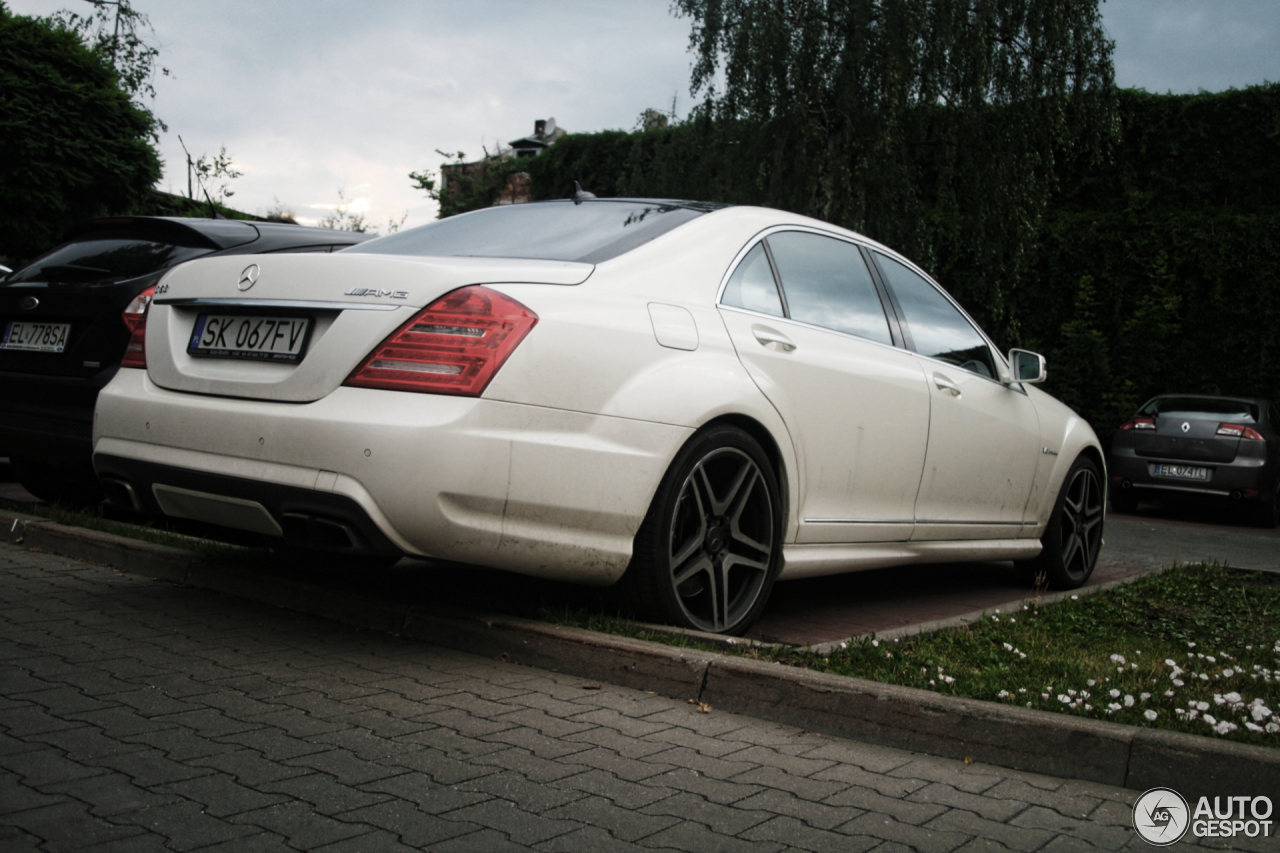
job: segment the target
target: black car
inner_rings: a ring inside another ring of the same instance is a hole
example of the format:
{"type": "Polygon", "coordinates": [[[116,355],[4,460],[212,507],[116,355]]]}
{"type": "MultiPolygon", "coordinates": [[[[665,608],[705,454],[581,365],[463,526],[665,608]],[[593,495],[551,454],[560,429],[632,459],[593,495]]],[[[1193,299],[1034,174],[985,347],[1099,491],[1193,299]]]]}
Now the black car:
{"type": "Polygon", "coordinates": [[[1275,527],[1280,519],[1280,409],[1265,399],[1186,395],[1161,395],[1149,401],[1119,427],[1112,440],[1109,465],[1111,507],[1119,512],[1133,512],[1140,499],[1179,495],[1213,496],[1237,500],[1251,521],[1263,527],[1275,527]]]}
{"type": "Polygon", "coordinates": [[[16,478],[29,492],[45,500],[90,503],[102,499],[91,465],[91,422],[98,393],[115,375],[131,338],[130,314],[139,317],[159,279],[170,267],[201,256],[290,252],[332,252],[363,241],[371,235],[273,222],[152,217],[112,217],[79,222],[67,231],[66,242],[0,281],[0,456],[8,455],[16,478]]]}

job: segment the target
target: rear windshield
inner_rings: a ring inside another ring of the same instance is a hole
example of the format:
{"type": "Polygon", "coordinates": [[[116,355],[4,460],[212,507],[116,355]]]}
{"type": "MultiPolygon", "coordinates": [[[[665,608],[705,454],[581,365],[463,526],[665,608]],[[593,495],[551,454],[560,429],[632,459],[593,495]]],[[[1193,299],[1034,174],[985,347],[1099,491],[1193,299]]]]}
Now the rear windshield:
{"type": "Polygon", "coordinates": [[[6,285],[21,282],[85,282],[99,280],[115,281],[144,275],[208,253],[210,248],[179,246],[169,243],[122,237],[107,237],[100,236],[60,246],[3,281],[6,285]]]}
{"type": "Polygon", "coordinates": [[[1149,416],[1171,417],[1175,418],[1228,421],[1236,423],[1257,423],[1258,407],[1254,404],[1243,401],[1222,399],[1172,398],[1159,398],[1152,401],[1143,409],[1142,414],[1149,416]]]}
{"type": "Polygon", "coordinates": [[[349,253],[370,253],[429,256],[512,258],[598,263],[621,255],[701,215],[706,210],[673,203],[596,200],[576,204],[570,201],[543,202],[495,207],[451,217],[343,250],[349,253]]]}

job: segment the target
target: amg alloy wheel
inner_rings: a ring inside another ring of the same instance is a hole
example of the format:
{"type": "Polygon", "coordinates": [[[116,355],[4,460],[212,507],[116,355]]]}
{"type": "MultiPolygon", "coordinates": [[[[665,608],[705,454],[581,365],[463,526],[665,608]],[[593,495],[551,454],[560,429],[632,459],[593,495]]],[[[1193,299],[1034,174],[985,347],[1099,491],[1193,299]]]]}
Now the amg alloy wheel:
{"type": "Polygon", "coordinates": [[[635,555],[624,582],[646,612],[668,622],[693,629],[724,634],[741,634],[761,612],[780,564],[782,534],[779,492],[775,475],[757,441],[736,427],[715,427],[694,437],[677,456],[658,490],[646,521],[637,535],[635,555]]]}
{"type": "Polygon", "coordinates": [[[1089,578],[1096,564],[1102,541],[1104,519],[1102,479],[1095,463],[1086,457],[1078,457],[1068,473],[1045,532],[1041,538],[1043,550],[1035,559],[1018,563],[1018,567],[1023,574],[1033,579],[1043,578],[1049,587],[1055,589],[1072,589],[1082,586],[1089,578]]]}

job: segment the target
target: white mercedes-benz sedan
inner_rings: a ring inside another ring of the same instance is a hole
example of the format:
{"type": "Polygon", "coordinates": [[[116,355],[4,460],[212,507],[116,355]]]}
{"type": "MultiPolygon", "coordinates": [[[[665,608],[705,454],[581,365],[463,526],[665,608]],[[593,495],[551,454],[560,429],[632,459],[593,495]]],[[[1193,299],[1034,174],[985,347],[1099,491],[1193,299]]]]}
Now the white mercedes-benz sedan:
{"type": "Polygon", "coordinates": [[[1086,421],[1032,385],[1046,377],[1041,356],[1015,349],[1005,358],[953,299],[908,260],[861,235],[783,211],[673,201],[581,199],[488,208],[391,235],[330,255],[282,254],[204,259],[177,266],[124,312],[132,338],[123,368],[98,398],[93,463],[112,501],[140,510],[267,534],[303,551],[438,558],[593,585],[621,584],[627,601],[646,617],[705,631],[740,634],[758,616],[776,580],[924,562],[1015,560],[1026,575],[1062,589],[1082,585],[1094,568],[1103,533],[1104,454],[1086,421]]]}

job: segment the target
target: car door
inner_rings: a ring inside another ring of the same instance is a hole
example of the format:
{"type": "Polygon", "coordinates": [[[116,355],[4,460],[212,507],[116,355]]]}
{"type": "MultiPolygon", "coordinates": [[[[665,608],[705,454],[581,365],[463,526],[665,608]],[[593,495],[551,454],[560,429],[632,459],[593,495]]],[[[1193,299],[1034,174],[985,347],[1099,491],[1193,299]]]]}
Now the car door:
{"type": "Polygon", "coordinates": [[[1034,404],[1019,385],[1000,382],[997,357],[983,334],[941,289],[901,262],[882,253],[873,252],[875,263],[885,280],[904,335],[925,374],[932,401],[927,452],[915,510],[915,539],[1015,538],[1022,530],[1026,505],[1032,490],[1041,451],[1039,420],[1034,404]]]}
{"type": "Polygon", "coordinates": [[[905,541],[911,536],[915,500],[927,446],[929,393],[916,356],[896,346],[882,297],[857,244],[813,232],[787,230],[769,234],[746,253],[725,284],[720,310],[741,361],[787,423],[800,465],[799,542],[905,541]]]}

